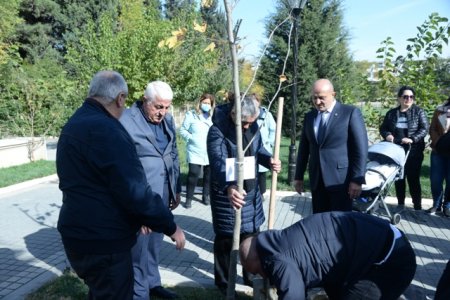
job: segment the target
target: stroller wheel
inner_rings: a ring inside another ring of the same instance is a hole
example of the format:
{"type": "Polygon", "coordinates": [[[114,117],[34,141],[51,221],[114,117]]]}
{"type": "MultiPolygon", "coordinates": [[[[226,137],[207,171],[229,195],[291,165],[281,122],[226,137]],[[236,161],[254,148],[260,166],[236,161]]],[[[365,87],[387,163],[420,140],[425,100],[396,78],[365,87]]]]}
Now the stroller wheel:
{"type": "Polygon", "coordinates": [[[401,219],[401,215],[397,213],[396,213],[392,216],[391,220],[391,224],[396,225],[400,223],[401,219]]]}

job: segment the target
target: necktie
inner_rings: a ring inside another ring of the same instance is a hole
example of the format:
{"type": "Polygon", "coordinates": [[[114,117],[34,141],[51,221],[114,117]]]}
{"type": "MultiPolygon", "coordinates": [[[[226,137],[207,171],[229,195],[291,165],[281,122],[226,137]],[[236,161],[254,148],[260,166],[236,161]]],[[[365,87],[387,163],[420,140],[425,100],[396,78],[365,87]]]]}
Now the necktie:
{"type": "Polygon", "coordinates": [[[317,134],[317,138],[318,144],[321,144],[323,140],[323,139],[326,129],[325,117],[324,116],[325,112],[321,112],[319,115],[320,120],[317,134]]]}

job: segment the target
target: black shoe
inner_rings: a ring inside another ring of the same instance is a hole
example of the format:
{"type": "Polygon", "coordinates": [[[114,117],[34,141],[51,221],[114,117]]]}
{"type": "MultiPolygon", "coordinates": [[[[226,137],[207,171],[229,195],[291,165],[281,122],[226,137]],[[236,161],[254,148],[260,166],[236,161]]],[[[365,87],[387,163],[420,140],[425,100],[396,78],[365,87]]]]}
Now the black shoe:
{"type": "Polygon", "coordinates": [[[191,199],[187,199],[184,206],[187,210],[188,209],[192,207],[192,200],[191,199]]]}
{"type": "Polygon", "coordinates": [[[208,195],[203,197],[203,201],[202,201],[204,205],[208,206],[210,203],[210,196],[208,195]]]}
{"type": "MultiPolygon", "coordinates": [[[[219,290],[222,295],[226,297],[227,295],[227,288],[225,287],[218,287],[219,290]]],[[[238,295],[236,291],[235,290],[234,297],[236,299],[238,299],[238,295]]]]}
{"type": "Polygon", "coordinates": [[[450,207],[445,207],[443,211],[443,215],[447,217],[450,217],[450,207]]]}
{"type": "Polygon", "coordinates": [[[157,286],[155,287],[150,289],[150,297],[155,296],[159,298],[166,299],[175,299],[179,298],[177,294],[176,293],[164,288],[161,286],[157,286]]]}
{"type": "Polygon", "coordinates": [[[405,206],[404,204],[400,204],[394,209],[394,213],[400,213],[404,211],[405,210],[405,206]]]}

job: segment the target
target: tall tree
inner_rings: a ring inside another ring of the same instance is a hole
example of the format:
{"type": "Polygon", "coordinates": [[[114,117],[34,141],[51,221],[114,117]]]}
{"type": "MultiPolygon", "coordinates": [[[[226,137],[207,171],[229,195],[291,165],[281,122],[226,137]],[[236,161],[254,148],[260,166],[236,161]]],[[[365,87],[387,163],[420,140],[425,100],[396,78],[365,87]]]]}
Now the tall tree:
{"type": "Polygon", "coordinates": [[[422,107],[429,113],[430,117],[435,107],[443,101],[444,88],[439,86],[439,81],[438,77],[439,64],[443,62],[440,58],[444,44],[448,45],[450,34],[450,24],[448,18],[439,16],[439,13],[432,13],[422,25],[417,27],[418,31],[415,37],[409,38],[406,50],[406,55],[399,55],[395,57],[396,53],[394,41],[389,36],[384,40],[381,47],[376,53],[379,53],[378,58],[382,59],[384,68],[378,72],[380,80],[379,89],[384,92],[384,97],[380,99],[385,106],[389,106],[393,96],[400,85],[409,85],[415,88],[415,95],[420,102],[422,107]]]}
{"type": "MultiPolygon", "coordinates": [[[[302,123],[304,113],[310,106],[310,90],[313,82],[319,78],[329,78],[333,83],[340,99],[345,102],[354,102],[356,97],[352,88],[358,79],[348,47],[348,33],[343,26],[342,0],[310,0],[300,14],[298,36],[299,45],[298,52],[297,96],[298,100],[297,111],[297,129],[302,123]]],[[[287,70],[285,74],[288,80],[280,96],[284,96],[288,99],[291,99],[290,89],[293,82],[293,37],[291,37],[291,53],[287,56],[289,37],[291,23],[288,22],[279,27],[275,33],[272,41],[264,55],[258,75],[258,80],[264,87],[266,94],[273,95],[278,86],[278,78],[282,73],[283,63],[287,58],[287,70]]],[[[290,9],[287,0],[278,0],[276,13],[268,19],[266,25],[267,37],[276,26],[289,15],[290,9]]],[[[283,126],[284,133],[290,133],[290,119],[286,118],[286,122],[283,126]]],[[[285,105],[285,114],[292,115],[291,105],[285,105]]]]}
{"type": "Polygon", "coordinates": [[[57,55],[54,50],[57,45],[61,44],[61,25],[59,21],[61,17],[61,13],[59,5],[54,0],[23,0],[20,6],[19,15],[24,21],[18,26],[15,34],[19,49],[22,58],[25,58],[32,62],[40,57],[44,57],[53,51],[52,56],[57,55]]]}
{"type": "Polygon", "coordinates": [[[85,29],[89,21],[93,21],[96,26],[99,26],[101,16],[106,13],[115,19],[119,16],[119,0],[104,0],[100,1],[96,0],[53,0],[59,5],[61,13],[58,20],[61,25],[61,43],[58,47],[58,49],[65,52],[67,42],[77,42],[79,36],[85,29]]]}
{"type": "Polygon", "coordinates": [[[76,42],[80,32],[83,32],[89,21],[99,22],[101,14],[107,13],[114,17],[118,17],[118,0],[108,0],[104,1],[90,0],[23,0],[20,6],[19,15],[24,21],[16,30],[16,40],[20,47],[20,53],[22,57],[27,59],[32,62],[38,58],[50,55],[58,59],[65,53],[67,41],[76,42]]]}
{"type": "Polygon", "coordinates": [[[216,92],[225,88],[227,90],[231,88],[231,74],[229,71],[231,64],[231,58],[229,46],[227,41],[226,22],[226,17],[224,12],[220,9],[218,4],[219,0],[211,0],[208,5],[204,5],[200,7],[200,14],[202,21],[207,24],[207,29],[205,33],[208,39],[217,46],[215,48],[219,55],[217,68],[215,73],[207,79],[210,90],[216,92]]]}
{"type": "Polygon", "coordinates": [[[2,18],[0,18],[0,65],[7,63],[9,59],[10,54],[12,54],[11,48],[12,44],[10,41],[11,35],[14,31],[15,26],[21,22],[21,20],[18,15],[19,13],[19,0],[0,0],[0,7],[2,7],[2,18]]]}
{"type": "Polygon", "coordinates": [[[216,74],[218,53],[207,47],[209,42],[203,31],[203,27],[199,28],[194,25],[199,15],[188,14],[182,18],[167,20],[159,18],[159,11],[155,8],[151,9],[145,6],[142,0],[121,0],[121,15],[117,24],[115,19],[106,14],[102,16],[98,30],[92,20],[76,45],[70,45],[66,58],[75,76],[81,79],[85,84],[89,80],[89,76],[98,70],[107,68],[116,70],[122,73],[127,80],[129,87],[130,99],[134,100],[141,96],[146,83],[150,80],[160,79],[169,82],[175,92],[174,103],[179,104],[194,99],[209,89],[208,83],[210,78],[216,74]]]}
{"type": "Polygon", "coordinates": [[[195,4],[196,4],[194,0],[166,0],[164,5],[165,11],[165,15],[167,19],[171,20],[185,14],[187,11],[191,11],[195,8],[195,4]]]}

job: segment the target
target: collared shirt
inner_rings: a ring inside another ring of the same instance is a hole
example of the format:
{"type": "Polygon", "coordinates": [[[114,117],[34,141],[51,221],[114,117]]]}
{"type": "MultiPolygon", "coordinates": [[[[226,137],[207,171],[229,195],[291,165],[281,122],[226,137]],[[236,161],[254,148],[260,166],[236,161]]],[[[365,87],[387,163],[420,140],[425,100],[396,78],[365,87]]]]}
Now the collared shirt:
{"type": "Polygon", "coordinates": [[[320,125],[321,119],[322,118],[323,118],[323,121],[325,125],[326,125],[331,114],[336,104],[336,100],[334,100],[330,107],[326,111],[322,112],[318,111],[318,113],[315,119],[314,124],[314,132],[317,139],[318,129],[320,125]],[[322,116],[321,115],[322,113],[322,116]]]}

